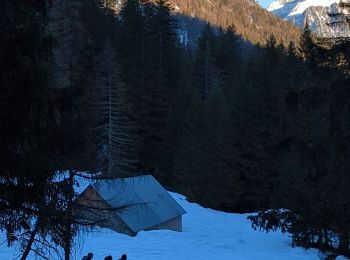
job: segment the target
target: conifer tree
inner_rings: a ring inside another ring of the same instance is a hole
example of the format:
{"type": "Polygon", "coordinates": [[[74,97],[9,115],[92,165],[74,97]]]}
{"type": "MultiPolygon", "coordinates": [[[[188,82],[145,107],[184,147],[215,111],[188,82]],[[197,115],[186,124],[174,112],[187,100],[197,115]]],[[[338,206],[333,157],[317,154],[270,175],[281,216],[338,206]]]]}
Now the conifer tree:
{"type": "Polygon", "coordinates": [[[313,67],[315,66],[316,58],[316,47],[314,43],[312,38],[312,34],[308,24],[306,23],[301,36],[300,39],[298,49],[299,55],[307,62],[309,66],[313,67]]]}
{"type": "Polygon", "coordinates": [[[301,76],[301,68],[300,63],[297,56],[297,50],[294,42],[290,42],[288,46],[286,54],[287,56],[285,60],[285,65],[284,69],[286,72],[287,81],[288,87],[290,90],[294,89],[294,90],[303,88],[302,87],[301,76]]]}
{"type": "Polygon", "coordinates": [[[196,52],[195,57],[194,69],[195,73],[195,80],[199,90],[204,100],[206,100],[209,94],[210,89],[214,86],[218,84],[218,78],[217,71],[215,67],[215,61],[217,53],[217,45],[216,38],[211,29],[209,23],[205,28],[198,39],[196,52]]]}
{"type": "MultiPolygon", "coordinates": [[[[181,190],[186,187],[185,177],[186,173],[177,168],[181,162],[177,156],[186,159],[177,153],[183,153],[188,151],[178,149],[185,147],[187,146],[183,144],[182,134],[188,134],[188,132],[184,132],[182,125],[187,123],[185,114],[187,113],[187,109],[191,109],[196,110],[198,105],[197,102],[200,102],[199,92],[193,85],[193,75],[192,62],[187,53],[181,52],[181,55],[179,65],[179,73],[178,88],[173,94],[172,103],[169,109],[169,115],[166,121],[166,128],[164,136],[164,140],[159,148],[161,156],[158,165],[156,173],[155,171],[156,176],[161,182],[163,184],[171,189],[177,187],[181,190]]],[[[187,149],[191,150],[193,148],[189,147],[187,149]]],[[[185,164],[187,161],[183,161],[185,164]]]]}
{"type": "Polygon", "coordinates": [[[35,223],[44,219],[46,188],[55,171],[57,151],[50,131],[55,123],[51,113],[53,108],[50,98],[49,59],[50,61],[51,44],[46,34],[46,1],[27,2],[19,1],[5,1],[3,4],[6,10],[3,14],[2,25],[2,39],[1,44],[2,52],[0,63],[2,67],[0,74],[1,87],[0,94],[1,99],[0,136],[2,147],[0,151],[0,229],[6,230],[9,246],[17,239],[21,241],[21,259],[26,259],[32,247],[36,235],[39,229],[35,223]],[[24,236],[16,237],[19,233],[24,236]]]}
{"type": "Polygon", "coordinates": [[[141,151],[141,155],[143,163],[148,169],[153,171],[161,159],[159,149],[165,137],[167,119],[171,115],[169,114],[173,101],[173,97],[178,88],[179,68],[179,61],[180,51],[176,31],[176,24],[175,19],[171,13],[170,6],[167,1],[158,1],[154,4],[144,3],[146,9],[145,24],[147,35],[145,36],[148,43],[145,47],[145,61],[147,65],[144,72],[147,75],[145,88],[147,92],[144,96],[144,100],[145,104],[143,108],[145,114],[142,138],[144,143],[141,151]]]}
{"type": "Polygon", "coordinates": [[[96,125],[94,130],[97,140],[97,149],[101,158],[101,167],[107,176],[125,176],[134,170],[137,162],[135,158],[134,151],[136,145],[136,141],[133,134],[135,125],[129,119],[130,107],[126,99],[126,85],[122,83],[120,69],[116,55],[109,41],[107,41],[97,60],[95,84],[96,86],[92,93],[93,97],[93,105],[96,116],[96,125]]]}
{"type": "MultiPolygon", "coordinates": [[[[144,63],[143,57],[144,53],[144,19],[142,15],[140,5],[138,0],[126,0],[120,12],[120,55],[121,63],[124,71],[124,78],[126,82],[131,90],[135,89],[135,91],[142,89],[144,85],[145,75],[143,75],[144,63]]],[[[136,95],[136,93],[129,94],[132,96],[136,95]]]]}
{"type": "Polygon", "coordinates": [[[191,87],[185,89],[182,96],[177,105],[178,113],[174,115],[177,123],[177,131],[172,151],[173,155],[171,168],[172,172],[173,180],[182,191],[187,195],[193,198],[198,198],[198,191],[189,187],[196,184],[198,180],[198,173],[200,173],[202,160],[201,155],[201,139],[206,137],[202,133],[204,121],[203,112],[203,104],[198,90],[191,87]]]}
{"type": "Polygon", "coordinates": [[[234,24],[228,27],[226,32],[221,34],[219,38],[219,52],[217,57],[216,64],[220,71],[221,81],[221,85],[223,86],[225,94],[226,95],[232,94],[232,89],[238,81],[238,76],[240,72],[240,59],[239,55],[240,51],[240,38],[236,31],[234,24]]]}
{"type": "Polygon", "coordinates": [[[126,0],[120,12],[120,26],[119,49],[119,55],[123,72],[123,78],[127,87],[126,98],[130,106],[130,117],[135,123],[140,142],[136,149],[136,151],[140,159],[138,170],[147,171],[145,164],[146,164],[142,158],[141,154],[143,154],[145,132],[147,121],[147,97],[151,95],[148,88],[148,76],[151,75],[148,67],[147,50],[146,48],[148,44],[147,39],[148,32],[145,27],[145,18],[142,13],[139,1],[137,0],[126,0]]]}
{"type": "Polygon", "coordinates": [[[204,117],[206,122],[202,127],[203,137],[200,150],[202,154],[201,163],[201,173],[203,180],[202,186],[207,187],[204,189],[213,191],[207,197],[203,194],[202,201],[208,205],[212,203],[212,199],[216,199],[220,202],[220,206],[223,210],[230,211],[237,209],[243,190],[240,172],[238,168],[237,156],[236,137],[237,130],[231,114],[230,104],[225,96],[221,87],[218,86],[213,88],[209,96],[207,104],[204,108],[204,117]]]}

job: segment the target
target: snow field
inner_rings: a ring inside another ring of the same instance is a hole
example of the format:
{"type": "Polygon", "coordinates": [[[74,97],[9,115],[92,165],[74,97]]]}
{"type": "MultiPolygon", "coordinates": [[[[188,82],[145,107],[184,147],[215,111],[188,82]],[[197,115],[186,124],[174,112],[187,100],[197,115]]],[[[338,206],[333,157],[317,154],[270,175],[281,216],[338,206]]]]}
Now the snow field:
{"type": "MultiPolygon", "coordinates": [[[[316,249],[306,250],[299,248],[292,248],[290,237],[279,232],[266,233],[253,230],[246,214],[231,214],[204,208],[197,204],[189,203],[184,196],[174,193],[170,193],[181,205],[188,213],[183,216],[183,232],[166,231],[168,230],[140,232],[135,238],[113,232],[106,229],[97,229],[92,232],[87,234],[75,247],[74,258],[80,260],[82,256],[90,252],[94,252],[94,260],[104,259],[105,256],[112,255],[114,259],[119,259],[121,254],[126,253],[130,260],[138,259],[147,260],[154,260],[158,259],[167,260],[178,260],[185,259],[200,260],[205,259],[228,260],[236,259],[241,260],[283,260],[320,259],[316,249]]],[[[0,246],[0,260],[9,260],[16,259],[16,255],[15,248],[7,248],[5,243],[0,246]]],[[[3,232],[0,235],[0,243],[5,240],[5,236],[3,232]]],[[[33,255],[28,259],[35,259],[33,255]]]]}

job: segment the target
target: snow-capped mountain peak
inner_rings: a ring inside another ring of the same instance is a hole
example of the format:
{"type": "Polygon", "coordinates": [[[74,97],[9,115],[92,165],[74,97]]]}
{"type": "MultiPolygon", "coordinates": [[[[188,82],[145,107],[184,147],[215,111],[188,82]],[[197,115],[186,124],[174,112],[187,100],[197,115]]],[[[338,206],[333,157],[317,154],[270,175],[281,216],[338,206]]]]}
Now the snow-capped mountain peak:
{"type": "Polygon", "coordinates": [[[269,11],[277,11],[278,9],[285,8],[291,9],[290,15],[302,14],[306,9],[313,6],[317,6],[328,7],[334,3],[339,3],[340,0],[278,0],[273,2],[272,2],[267,9],[269,11]]]}
{"type": "Polygon", "coordinates": [[[341,10],[338,3],[342,0],[276,0],[270,4],[267,10],[284,19],[292,22],[298,26],[303,27],[307,21],[312,31],[313,30],[320,37],[332,38],[337,37],[350,37],[350,33],[349,26],[345,24],[337,23],[332,23],[332,17],[329,15],[335,13],[343,13],[347,10],[341,10]]]}
{"type": "Polygon", "coordinates": [[[273,2],[268,6],[267,10],[269,11],[273,11],[281,8],[285,5],[291,2],[296,1],[294,0],[278,0],[273,2]]]}

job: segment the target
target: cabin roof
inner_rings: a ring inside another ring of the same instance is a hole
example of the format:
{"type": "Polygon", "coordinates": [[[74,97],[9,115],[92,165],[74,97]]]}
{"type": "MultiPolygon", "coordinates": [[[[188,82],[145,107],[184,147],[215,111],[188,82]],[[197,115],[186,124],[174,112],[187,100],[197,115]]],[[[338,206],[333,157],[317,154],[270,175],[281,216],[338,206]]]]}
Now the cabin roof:
{"type": "Polygon", "coordinates": [[[99,181],[90,185],[103,199],[109,205],[114,208],[123,208],[117,211],[118,216],[124,221],[133,232],[137,232],[159,224],[187,213],[164,188],[160,184],[152,175],[145,175],[136,177],[99,181]]]}

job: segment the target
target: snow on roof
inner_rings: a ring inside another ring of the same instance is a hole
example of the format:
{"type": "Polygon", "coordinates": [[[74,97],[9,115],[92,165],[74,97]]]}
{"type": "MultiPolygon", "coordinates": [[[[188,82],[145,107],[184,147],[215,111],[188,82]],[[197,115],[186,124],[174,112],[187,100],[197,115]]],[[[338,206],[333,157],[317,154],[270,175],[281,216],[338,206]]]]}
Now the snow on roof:
{"type": "Polygon", "coordinates": [[[160,184],[153,176],[149,175],[120,179],[99,181],[91,185],[108,204],[114,208],[125,207],[127,208],[117,212],[118,216],[124,221],[133,232],[137,232],[154,226],[184,214],[187,213],[160,184]]]}

